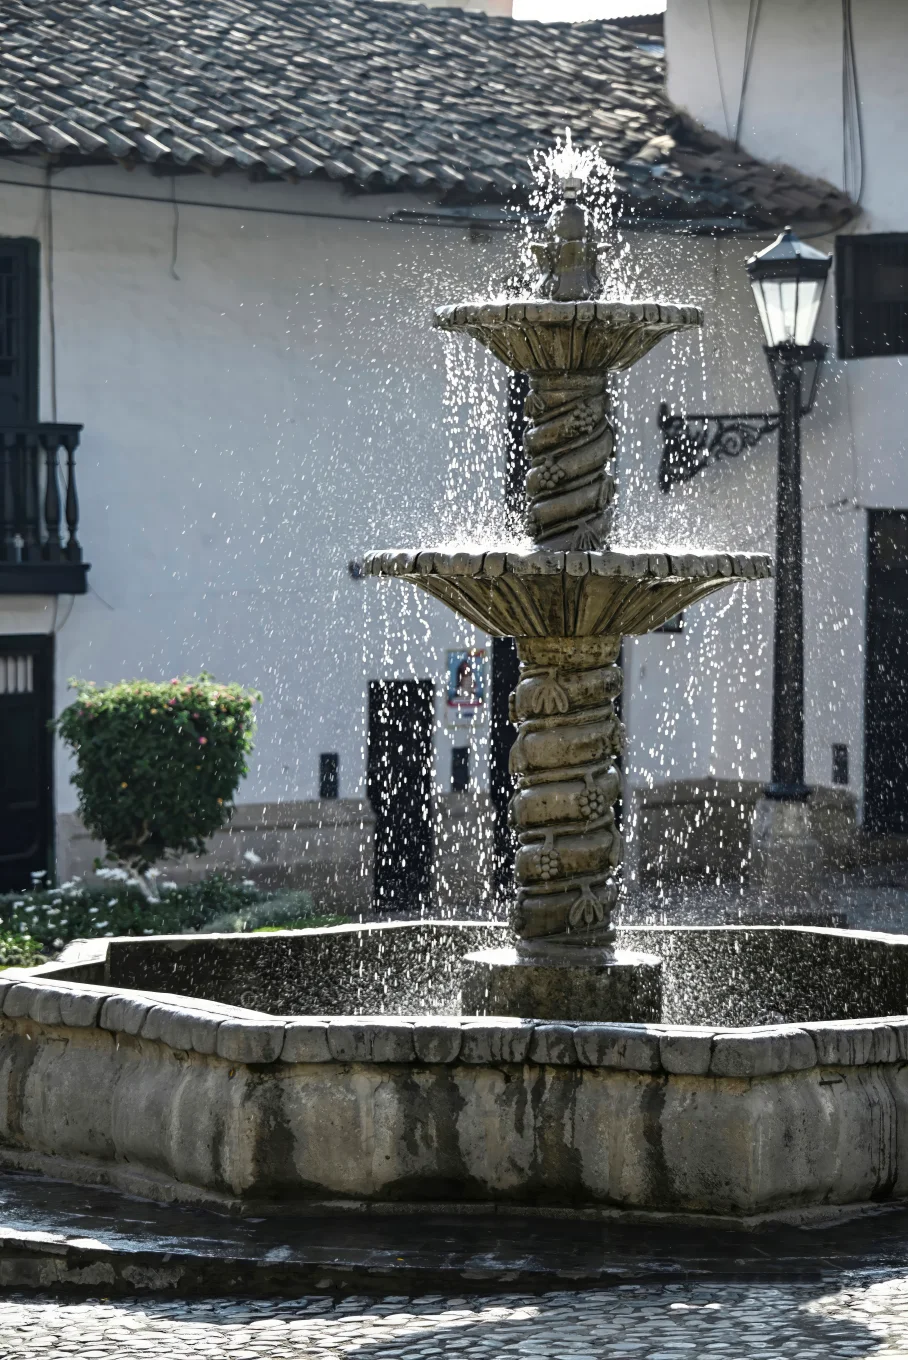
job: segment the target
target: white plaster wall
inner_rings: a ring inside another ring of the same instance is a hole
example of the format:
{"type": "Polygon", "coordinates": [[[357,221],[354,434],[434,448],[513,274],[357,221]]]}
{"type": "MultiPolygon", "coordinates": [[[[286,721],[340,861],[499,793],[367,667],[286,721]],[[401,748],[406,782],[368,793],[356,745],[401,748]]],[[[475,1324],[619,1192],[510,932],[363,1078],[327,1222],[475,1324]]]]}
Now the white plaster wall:
{"type": "MultiPolygon", "coordinates": [[[[317,797],[318,751],[339,751],[341,797],[364,794],[365,693],[370,676],[433,676],[441,694],[445,649],[483,641],[438,606],[421,604],[416,626],[409,587],[389,591],[348,579],[347,562],[372,547],[443,540],[445,498],[497,479],[502,461],[500,442],[486,449],[457,431],[472,413],[446,406],[445,342],[427,327],[432,303],[456,299],[499,271],[500,236],[474,242],[467,231],[357,222],[417,203],[394,198],[347,198],[331,187],[254,186],[240,178],[178,180],[177,193],[212,205],[180,208],[175,269],[171,269],[174,223],[169,182],[112,169],[66,171],[58,182],[65,187],[109,191],[121,197],[53,194],[57,416],[86,425],[77,460],[82,542],[90,565],[88,596],[62,600],[50,623],[45,601],[4,603],[3,625],[13,631],[56,630],[58,707],[66,703],[65,678],[74,674],[102,683],[137,674],[166,676],[202,668],[264,691],[256,749],[240,800],[260,802],[317,797]],[[218,202],[348,215],[349,221],[217,209],[218,202]],[[129,200],[137,194],[159,196],[160,204],[129,200]]],[[[46,239],[45,193],[0,183],[0,219],[4,233],[46,239]]],[[[478,785],[485,783],[485,723],[439,734],[440,787],[449,788],[451,741],[472,741],[478,785]]],[[[53,417],[46,285],[43,299],[41,416],[53,417]]],[[[66,760],[59,758],[56,775],[58,812],[75,808],[66,760]]],[[[500,429],[501,386],[487,396],[489,424],[500,429]]],[[[1,179],[36,183],[35,173],[5,164],[1,179]]]]}
{"type": "MultiPolygon", "coordinates": [[[[61,184],[125,195],[122,199],[54,194],[57,416],[86,423],[77,464],[90,592],[19,631],[57,630],[58,706],[70,674],[105,682],[133,674],[169,675],[201,668],[264,691],[256,749],[239,801],[261,803],[316,797],[319,751],[340,752],[342,798],[364,796],[367,680],[380,676],[432,676],[438,689],[437,771],[440,789],[449,788],[451,744],[471,744],[477,796],[486,785],[486,722],[455,727],[442,707],[445,650],[483,642],[440,607],[399,583],[351,582],[345,564],[368,547],[429,544],[452,538],[479,541],[497,528],[488,506],[500,496],[503,369],[467,343],[442,341],[427,325],[431,305],[474,294],[506,274],[516,243],[501,234],[474,241],[467,231],[218,210],[217,201],[377,218],[405,204],[391,197],[348,199],[330,187],[253,186],[238,178],[182,180],[177,192],[210,205],[180,208],[176,269],[171,270],[174,219],[169,183],[115,169],[67,172],[61,184]],[[130,201],[138,193],[158,195],[161,203],[130,201]]],[[[637,235],[630,242],[640,267],[636,293],[699,303],[708,313],[703,336],[666,342],[616,386],[624,540],[771,550],[775,486],[774,441],[663,496],[657,489],[659,399],[687,409],[761,409],[773,401],[743,261],[760,242],[637,235]]],[[[683,637],[656,636],[628,642],[628,777],[633,785],[700,776],[767,778],[771,655],[771,587],[761,584],[689,611],[683,637]]],[[[806,583],[808,602],[808,777],[829,783],[831,742],[847,740],[859,776],[864,522],[857,489],[860,470],[846,417],[855,389],[834,363],[825,374],[816,412],[805,427],[806,583]]],[[[44,192],[0,185],[4,231],[45,239],[44,192]]],[[[42,331],[42,416],[52,415],[47,316],[42,331]]],[[[57,762],[58,811],[75,808],[66,762],[57,762]]],[[[820,330],[830,338],[833,314],[827,307],[820,330]]],[[[1,178],[36,178],[9,166],[1,178]]]]}

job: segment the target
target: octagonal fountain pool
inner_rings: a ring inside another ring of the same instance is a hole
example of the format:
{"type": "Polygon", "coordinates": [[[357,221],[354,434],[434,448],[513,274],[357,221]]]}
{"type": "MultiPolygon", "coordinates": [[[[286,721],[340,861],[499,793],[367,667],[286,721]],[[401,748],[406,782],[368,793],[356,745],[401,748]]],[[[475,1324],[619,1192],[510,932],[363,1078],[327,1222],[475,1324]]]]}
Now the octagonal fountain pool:
{"type": "Polygon", "coordinates": [[[420,922],[245,935],[126,938],[75,945],[54,965],[8,972],[0,983],[0,1164],[150,1196],[272,1213],[315,1202],[492,1203],[753,1215],[898,1197],[908,1190],[908,1019],[908,940],[899,936],[796,927],[619,928],[618,945],[662,961],[652,1023],[594,1023],[459,1014],[468,954],[506,944],[508,927],[490,923],[420,922]]]}

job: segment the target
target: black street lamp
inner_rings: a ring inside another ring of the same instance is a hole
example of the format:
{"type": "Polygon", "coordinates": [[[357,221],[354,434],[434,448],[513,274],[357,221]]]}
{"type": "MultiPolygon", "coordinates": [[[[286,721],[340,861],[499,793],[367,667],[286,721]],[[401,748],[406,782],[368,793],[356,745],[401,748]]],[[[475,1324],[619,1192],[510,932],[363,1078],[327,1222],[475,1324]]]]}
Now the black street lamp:
{"type": "Polygon", "coordinates": [[[801,419],[805,374],[812,367],[814,386],[818,367],[827,350],[814,342],[814,333],[832,258],[801,241],[787,228],[772,245],[748,259],[747,268],[766,339],[766,352],[779,405],[779,451],[777,491],[771,779],[765,792],[768,799],[804,801],[809,791],[804,781],[804,698],[801,467],[801,419]]]}
{"type": "Polygon", "coordinates": [[[674,415],[663,402],[659,418],[664,440],[659,484],[664,492],[719,458],[737,456],[777,429],[779,442],[776,524],[771,776],[764,794],[770,805],[755,820],[754,843],[758,859],[771,861],[783,884],[789,867],[806,870],[816,848],[810,840],[805,811],[794,811],[810,794],[804,779],[804,679],[801,480],[801,420],[812,408],[819,370],[827,348],[813,340],[832,257],[807,245],[787,227],[775,242],[748,260],[747,269],[765,336],[765,350],[778,402],[776,412],[674,415]],[[777,820],[769,810],[774,804],[780,811],[777,820]]]}

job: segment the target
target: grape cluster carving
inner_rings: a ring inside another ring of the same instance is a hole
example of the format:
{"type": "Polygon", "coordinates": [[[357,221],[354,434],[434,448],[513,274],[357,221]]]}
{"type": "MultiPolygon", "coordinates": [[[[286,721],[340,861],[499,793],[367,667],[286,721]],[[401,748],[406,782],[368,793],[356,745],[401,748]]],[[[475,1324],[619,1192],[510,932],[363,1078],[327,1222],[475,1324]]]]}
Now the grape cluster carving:
{"type": "Polygon", "coordinates": [[[547,847],[540,850],[536,858],[537,873],[544,882],[557,878],[562,870],[561,858],[557,850],[553,847],[547,847]]]}
{"type": "Polygon", "coordinates": [[[582,816],[587,820],[592,820],[604,816],[609,806],[606,798],[601,789],[594,787],[588,787],[578,796],[578,805],[582,816]]]}

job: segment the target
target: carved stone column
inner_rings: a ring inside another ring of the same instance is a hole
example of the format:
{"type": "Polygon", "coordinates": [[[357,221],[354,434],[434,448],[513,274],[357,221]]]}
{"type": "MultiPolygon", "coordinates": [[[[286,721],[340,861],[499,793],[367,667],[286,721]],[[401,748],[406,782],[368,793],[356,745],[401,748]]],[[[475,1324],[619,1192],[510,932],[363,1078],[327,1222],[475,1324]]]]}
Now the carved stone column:
{"type": "Polygon", "coordinates": [[[511,923],[526,949],[547,945],[606,947],[616,938],[610,917],[619,896],[615,873],[622,859],[621,837],[615,825],[614,804],[619,794],[619,774],[614,762],[622,749],[623,729],[614,712],[614,701],[621,689],[621,671],[617,665],[620,637],[586,637],[518,638],[521,676],[512,700],[512,718],[518,729],[510,760],[517,789],[510,805],[510,820],[520,841],[516,859],[517,901],[511,923]]]}
{"type": "Polygon", "coordinates": [[[515,865],[517,896],[511,919],[518,946],[468,955],[462,991],[464,1012],[594,1021],[617,1020],[640,1022],[661,1018],[661,963],[655,957],[612,950],[616,933],[610,918],[617,902],[622,846],[613,811],[621,783],[615,761],[622,748],[623,730],[613,708],[621,687],[618,636],[523,637],[516,638],[521,665],[519,682],[511,700],[511,716],[518,729],[510,760],[516,786],[509,814],[519,842],[515,865]]]}
{"type": "Polygon", "coordinates": [[[587,551],[603,547],[610,533],[615,484],[610,468],[614,455],[614,431],[609,418],[609,401],[605,373],[569,372],[542,373],[530,373],[530,391],[524,407],[528,423],[523,442],[530,464],[527,482],[527,531],[539,546],[587,551]]]}

